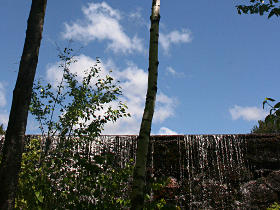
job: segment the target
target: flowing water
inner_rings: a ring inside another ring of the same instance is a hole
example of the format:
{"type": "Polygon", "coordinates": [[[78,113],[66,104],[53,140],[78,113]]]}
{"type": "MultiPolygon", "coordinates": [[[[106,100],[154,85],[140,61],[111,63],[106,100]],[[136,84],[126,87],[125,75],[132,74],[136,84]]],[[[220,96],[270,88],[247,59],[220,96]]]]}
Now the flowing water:
{"type": "MultiPolygon", "coordinates": [[[[234,208],[234,204],[239,196],[238,191],[240,184],[246,182],[251,178],[250,165],[245,158],[246,154],[246,135],[179,135],[177,136],[152,136],[149,151],[147,166],[147,171],[148,179],[155,181],[159,180],[163,177],[172,179],[176,182],[175,187],[169,189],[169,195],[166,199],[177,204],[186,209],[219,209],[234,208]]],[[[131,159],[135,159],[137,136],[101,136],[91,146],[91,153],[98,154],[105,148],[107,152],[116,154],[118,164],[121,168],[131,159]]]]}
{"type": "MultiPolygon", "coordinates": [[[[169,200],[183,207],[183,209],[230,209],[234,208],[234,203],[238,197],[238,189],[241,183],[250,179],[250,165],[246,160],[246,135],[180,135],[176,136],[152,136],[149,151],[147,167],[150,180],[158,180],[163,177],[168,177],[173,179],[176,184],[169,189],[169,200]]],[[[135,159],[137,136],[101,136],[85,146],[80,146],[76,148],[79,151],[86,151],[90,156],[99,155],[104,152],[111,153],[116,157],[115,163],[122,167],[132,159],[135,159]]]]}
{"type": "Polygon", "coordinates": [[[166,138],[156,137],[152,140],[153,148],[153,167],[155,177],[165,176],[175,178],[180,186],[176,193],[178,195],[170,198],[179,202],[181,206],[191,209],[204,208],[202,209],[221,208],[231,208],[235,200],[238,196],[237,189],[241,183],[249,179],[251,175],[249,169],[249,165],[244,156],[246,152],[245,148],[246,140],[245,136],[235,135],[186,135],[184,136],[166,136],[166,138]]]}

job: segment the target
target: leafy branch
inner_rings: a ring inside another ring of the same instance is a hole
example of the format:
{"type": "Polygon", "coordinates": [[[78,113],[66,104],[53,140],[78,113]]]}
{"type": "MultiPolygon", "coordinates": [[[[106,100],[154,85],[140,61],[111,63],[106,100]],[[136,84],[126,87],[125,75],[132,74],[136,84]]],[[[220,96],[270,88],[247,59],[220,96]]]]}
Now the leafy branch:
{"type": "Polygon", "coordinates": [[[256,126],[252,129],[252,133],[279,133],[280,129],[280,102],[276,103],[275,103],[275,99],[271,98],[265,98],[265,100],[263,102],[263,109],[267,106],[269,107],[270,111],[268,117],[267,115],[264,121],[258,121],[259,125],[260,126],[256,126]],[[275,104],[273,105],[274,102],[275,104]]]}
{"type": "Polygon", "coordinates": [[[49,148],[51,138],[57,134],[59,135],[60,141],[70,140],[70,137],[77,137],[92,139],[100,134],[105,124],[110,121],[115,122],[118,118],[131,116],[126,112],[127,108],[125,104],[118,100],[118,97],[122,95],[121,87],[119,85],[109,74],[104,77],[100,77],[100,60],[97,58],[94,66],[84,71],[83,77],[81,80],[76,73],[71,72],[70,68],[72,63],[77,62],[76,58],[72,55],[73,49],[65,48],[62,53],[58,54],[61,61],[59,68],[63,70],[63,76],[55,89],[51,83],[48,83],[44,86],[40,80],[34,85],[33,90],[32,99],[30,107],[30,111],[39,123],[42,136],[46,137],[45,150],[47,152],[49,148]]]}
{"type": "Polygon", "coordinates": [[[266,13],[268,13],[268,18],[270,18],[275,15],[276,16],[278,17],[280,15],[280,11],[279,0],[250,0],[250,4],[248,5],[238,5],[236,6],[238,13],[239,14],[243,14],[241,13],[248,14],[250,11],[250,14],[258,14],[262,16],[263,15],[266,13]]]}

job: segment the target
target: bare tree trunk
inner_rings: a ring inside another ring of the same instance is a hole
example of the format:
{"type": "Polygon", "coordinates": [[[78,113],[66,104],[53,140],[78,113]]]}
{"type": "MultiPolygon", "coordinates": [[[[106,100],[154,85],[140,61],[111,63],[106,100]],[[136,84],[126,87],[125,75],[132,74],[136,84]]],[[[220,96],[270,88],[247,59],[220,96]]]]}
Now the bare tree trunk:
{"type": "Polygon", "coordinates": [[[142,209],[144,205],[144,193],[145,187],[146,167],[148,148],[150,136],[152,120],[153,116],[156,99],[157,88],[158,66],[158,44],[159,32],[160,10],[160,0],[153,0],[152,7],[152,13],[150,18],[151,22],[150,35],[149,61],[148,87],[146,96],[146,100],[145,107],[143,115],[137,144],[136,163],[133,176],[133,181],[131,199],[132,209],[142,209]]]}
{"type": "Polygon", "coordinates": [[[20,63],[18,75],[14,91],[13,92],[13,99],[9,117],[9,121],[5,137],[2,161],[0,167],[0,209],[6,210],[7,209],[14,209],[14,205],[17,188],[19,171],[20,171],[22,156],[28,113],[31,98],[33,83],[35,75],[38,59],[39,50],[41,41],[47,0],[32,0],[32,3],[27,25],[26,35],[24,47],[20,63]]]}

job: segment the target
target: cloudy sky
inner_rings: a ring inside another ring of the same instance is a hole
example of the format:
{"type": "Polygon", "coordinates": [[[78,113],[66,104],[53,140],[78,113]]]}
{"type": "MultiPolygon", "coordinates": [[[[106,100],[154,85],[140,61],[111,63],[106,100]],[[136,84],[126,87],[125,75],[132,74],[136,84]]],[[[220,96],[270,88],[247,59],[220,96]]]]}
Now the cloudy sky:
{"type": "MultiPolygon", "coordinates": [[[[230,1],[221,0],[207,1],[192,1],[175,0],[171,1],[162,1],[159,44],[159,79],[156,109],[152,129],[152,134],[208,134],[249,133],[252,127],[261,119],[265,117],[266,111],[262,109],[262,102],[266,96],[280,100],[278,85],[280,74],[279,43],[280,31],[279,18],[274,17],[269,20],[265,17],[260,17],[256,15],[238,15],[235,8],[236,4],[244,2],[240,0],[230,1]]],[[[57,68],[57,45],[64,48],[71,39],[73,48],[78,49],[77,54],[78,62],[73,65],[71,70],[81,76],[85,69],[95,64],[95,58],[99,57],[102,62],[102,70],[105,75],[111,69],[114,77],[119,80],[123,90],[122,100],[126,102],[132,117],[120,120],[116,123],[107,125],[103,134],[138,134],[145,100],[147,80],[150,14],[151,0],[134,1],[130,0],[92,0],[61,0],[48,2],[44,30],[36,76],[36,78],[45,78],[48,82],[62,75],[57,68]]],[[[0,10],[1,17],[0,26],[1,37],[0,42],[1,73],[0,82],[0,123],[7,125],[12,96],[25,37],[26,24],[29,13],[31,1],[13,0],[2,0],[0,10]]],[[[29,115],[27,133],[39,133],[38,126],[35,120],[29,115]]]]}

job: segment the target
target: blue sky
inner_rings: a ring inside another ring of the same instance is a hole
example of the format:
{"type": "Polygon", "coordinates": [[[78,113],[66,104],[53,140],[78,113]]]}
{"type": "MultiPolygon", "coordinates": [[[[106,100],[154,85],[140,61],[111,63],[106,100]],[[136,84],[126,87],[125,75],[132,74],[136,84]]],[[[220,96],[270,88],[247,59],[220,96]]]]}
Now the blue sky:
{"type": "MultiPolygon", "coordinates": [[[[234,5],[247,1],[190,1],[174,0],[161,2],[160,40],[159,55],[158,101],[152,129],[152,134],[209,134],[248,133],[258,120],[264,118],[266,114],[262,109],[262,102],[265,97],[280,98],[278,88],[280,74],[279,43],[280,32],[279,23],[280,19],[275,17],[269,19],[255,15],[238,15],[234,5]]],[[[57,53],[55,43],[64,49],[70,39],[74,40],[73,47],[77,49],[82,48],[78,53],[79,65],[73,66],[73,71],[79,73],[90,65],[94,65],[95,57],[101,57],[104,74],[112,68],[114,77],[120,80],[123,87],[124,95],[122,99],[127,102],[133,118],[120,120],[115,124],[106,126],[104,133],[109,134],[138,134],[144,104],[148,65],[149,19],[151,8],[151,0],[134,1],[130,0],[99,1],[73,0],[48,1],[36,78],[42,77],[49,81],[59,77],[57,53]]],[[[1,17],[0,26],[1,37],[0,42],[1,73],[0,82],[0,123],[7,124],[10,107],[20,59],[23,47],[27,20],[29,13],[31,1],[12,0],[2,0],[0,10],[1,17]]],[[[37,125],[33,118],[29,116],[27,133],[34,133],[39,132],[37,125]]]]}

